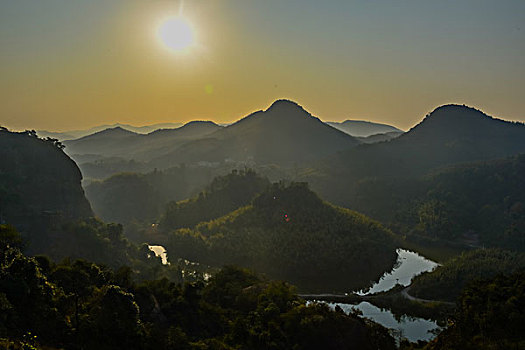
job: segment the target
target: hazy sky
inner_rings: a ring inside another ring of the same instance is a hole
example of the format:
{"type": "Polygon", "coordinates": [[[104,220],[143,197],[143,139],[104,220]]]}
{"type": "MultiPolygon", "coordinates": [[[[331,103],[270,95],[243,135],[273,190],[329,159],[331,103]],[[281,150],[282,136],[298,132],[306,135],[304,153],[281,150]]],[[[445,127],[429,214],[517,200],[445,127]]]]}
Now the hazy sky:
{"type": "Polygon", "coordinates": [[[183,54],[170,52],[157,38],[157,28],[164,19],[179,12],[181,1],[137,0],[0,0],[0,124],[15,129],[37,129],[60,130],[83,128],[99,124],[119,122],[141,125],[168,121],[181,122],[197,119],[210,119],[220,122],[234,121],[255,110],[267,108],[276,98],[292,98],[322,120],[362,119],[388,123],[408,130],[433,108],[446,103],[459,103],[474,106],[496,117],[525,121],[525,1],[443,0],[364,0],[360,1],[276,0],[234,0],[184,1],[182,14],[194,27],[197,46],[183,54]]]}

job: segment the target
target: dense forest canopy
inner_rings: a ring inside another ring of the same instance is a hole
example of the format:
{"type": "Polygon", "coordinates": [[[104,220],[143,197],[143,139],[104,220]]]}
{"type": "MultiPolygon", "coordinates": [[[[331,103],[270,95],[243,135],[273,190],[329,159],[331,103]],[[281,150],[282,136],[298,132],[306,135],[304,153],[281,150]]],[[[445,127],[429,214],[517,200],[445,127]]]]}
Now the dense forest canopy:
{"type": "Polygon", "coordinates": [[[455,301],[463,289],[470,281],[475,280],[492,278],[500,274],[510,274],[517,271],[525,269],[525,254],[498,249],[479,249],[464,253],[440,266],[431,272],[425,273],[415,278],[410,288],[410,294],[420,298],[432,300],[438,300],[455,301]]]}
{"type": "Polygon", "coordinates": [[[321,347],[328,349],[395,349],[394,341],[385,328],[361,318],[356,314],[347,315],[340,310],[332,311],[326,305],[305,303],[288,283],[268,280],[248,271],[232,267],[225,267],[205,285],[201,283],[178,284],[165,278],[136,283],[131,269],[123,268],[116,270],[84,260],[67,260],[57,263],[43,257],[30,257],[23,254],[18,246],[20,240],[15,231],[2,227],[0,254],[0,346],[7,348],[56,349],[196,349],[317,349],[321,347]]]}
{"type": "Polygon", "coordinates": [[[256,195],[267,189],[270,185],[269,180],[260,176],[250,169],[246,169],[240,171],[234,170],[229,175],[215,177],[205,190],[201,192],[196,196],[183,201],[173,202],[168,203],[166,210],[160,222],[161,230],[166,231],[181,228],[191,228],[200,222],[207,221],[221,217],[241,207],[248,205],[256,195]]]}
{"type": "Polygon", "coordinates": [[[304,181],[311,183],[313,188],[325,198],[333,202],[354,208],[353,202],[356,195],[355,191],[360,182],[376,178],[380,180],[389,179],[401,182],[405,179],[416,179],[439,167],[467,162],[491,160],[519,154],[525,152],[525,124],[515,123],[493,118],[476,109],[458,105],[446,105],[437,108],[412,129],[400,136],[387,142],[359,146],[342,152],[314,165],[303,174],[304,181]]]}
{"type": "Polygon", "coordinates": [[[39,139],[34,131],[11,132],[2,127],[0,134],[0,216],[4,221],[29,227],[34,220],[44,216],[56,213],[68,218],[85,218],[93,215],[89,203],[85,198],[81,185],[82,176],[77,166],[63,151],[63,146],[57,139],[39,139]]]}
{"type": "Polygon", "coordinates": [[[39,139],[34,131],[16,133],[0,129],[0,347],[37,348],[226,349],[394,349],[395,343],[387,330],[356,314],[301,300],[291,282],[302,292],[349,292],[369,287],[396,264],[396,248],[406,245],[427,250],[447,246],[464,253],[448,261],[434,271],[417,276],[409,288],[399,286],[380,295],[367,296],[384,306],[399,301],[396,313],[437,314],[441,300],[447,306],[448,328],[429,344],[398,343],[402,349],[523,348],[523,270],[525,266],[525,125],[494,119],[470,107],[451,105],[439,107],[407,133],[384,142],[357,146],[360,141],[325,124],[291,101],[279,100],[265,111],[259,111],[225,128],[209,122],[190,123],[181,128],[140,135],[119,129],[107,130],[69,144],[98,151],[77,155],[96,178],[111,174],[106,180],[89,179],[84,183],[93,211],[82,190],[80,169],[63,151],[64,145],[54,138],[39,139]],[[161,242],[167,248],[170,264],[164,265],[146,243],[161,242]],[[319,195],[353,210],[333,205],[321,199],[319,195]],[[126,168],[136,172],[113,174],[114,170],[126,168]],[[133,144],[136,150],[126,158],[126,148],[133,144]],[[102,154],[107,147],[114,147],[115,154],[102,154]],[[258,173],[245,166],[251,163],[258,173]],[[244,170],[233,170],[243,163],[244,170]]]}
{"type": "Polygon", "coordinates": [[[449,327],[440,334],[437,338],[423,349],[429,350],[450,349],[464,349],[468,350],[483,349],[521,349],[525,347],[525,315],[524,311],[525,299],[525,274],[522,270],[511,275],[499,275],[492,279],[476,280],[470,283],[462,292],[458,300],[458,309],[449,327]]]}
{"type": "Polygon", "coordinates": [[[435,241],[443,240],[477,246],[490,246],[525,251],[525,182],[525,155],[518,155],[508,158],[484,162],[476,162],[446,167],[414,179],[379,178],[375,177],[365,179],[356,184],[352,207],[379,220],[397,232],[411,236],[418,240],[435,241]]]}
{"type": "Polygon", "coordinates": [[[304,289],[335,289],[341,291],[367,287],[371,281],[376,280],[386,271],[391,269],[396,259],[396,237],[378,223],[361,214],[342,208],[336,207],[324,202],[303,183],[292,183],[288,185],[276,183],[255,198],[252,203],[218,219],[198,224],[194,229],[181,229],[170,234],[167,247],[170,255],[196,261],[201,261],[210,265],[235,264],[256,269],[273,277],[292,281],[304,289]],[[352,276],[347,279],[341,276],[352,276]]]}

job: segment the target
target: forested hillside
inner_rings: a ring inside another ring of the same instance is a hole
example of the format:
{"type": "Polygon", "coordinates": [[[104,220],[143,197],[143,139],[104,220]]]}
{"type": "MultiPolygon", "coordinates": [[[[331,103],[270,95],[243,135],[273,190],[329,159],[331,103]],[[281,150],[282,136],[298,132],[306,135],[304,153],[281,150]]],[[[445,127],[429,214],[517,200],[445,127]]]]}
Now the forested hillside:
{"type": "Polygon", "coordinates": [[[466,252],[440,266],[431,272],[425,273],[415,278],[410,288],[410,294],[423,299],[436,300],[444,300],[454,302],[458,297],[463,289],[470,281],[484,279],[492,278],[500,274],[510,274],[517,271],[525,269],[525,254],[498,249],[479,249],[472,251],[466,252]]]}
{"type": "Polygon", "coordinates": [[[120,127],[110,128],[98,132],[78,139],[65,141],[68,154],[74,159],[79,159],[83,155],[96,155],[102,158],[115,157],[119,157],[128,160],[132,159],[136,161],[146,161],[171,151],[182,144],[191,140],[200,138],[220,129],[220,126],[210,121],[193,121],[174,129],[161,129],[153,131],[147,134],[139,134],[120,127]]]}
{"type": "Polygon", "coordinates": [[[523,270],[510,275],[500,275],[492,279],[477,280],[470,283],[462,292],[458,300],[458,309],[449,326],[437,338],[424,348],[425,350],[462,349],[470,350],[479,349],[523,349],[525,345],[525,314],[522,309],[525,302],[525,274],[523,270]]]}
{"type": "Polygon", "coordinates": [[[4,221],[27,227],[35,220],[52,215],[60,215],[67,218],[85,218],[93,215],[90,206],[84,195],[81,185],[82,176],[77,166],[63,151],[63,146],[59,141],[52,139],[39,139],[33,131],[29,131],[17,133],[0,128],[0,216],[4,221]]]}
{"type": "Polygon", "coordinates": [[[193,229],[180,229],[170,234],[167,248],[170,255],[217,266],[232,264],[253,268],[272,277],[292,281],[304,290],[350,290],[367,287],[371,281],[376,280],[386,271],[391,269],[396,259],[396,243],[394,235],[379,224],[362,215],[343,208],[335,207],[321,200],[303,183],[293,183],[288,186],[281,183],[277,183],[254,199],[252,204],[239,209],[219,219],[199,224],[193,229]],[[342,276],[349,276],[348,280],[342,276]]]}
{"type": "Polygon", "coordinates": [[[23,239],[20,243],[29,255],[45,255],[57,260],[68,258],[84,258],[116,268],[126,265],[135,267],[137,271],[142,271],[144,275],[150,274],[155,265],[160,265],[160,261],[150,258],[152,254],[146,247],[133,245],[123,236],[123,226],[116,224],[106,224],[94,218],[89,204],[85,197],[80,183],[81,175],[76,165],[62,150],[62,143],[52,139],[39,139],[34,132],[15,133],[2,129],[0,135],[0,218],[2,236],[16,230],[21,232],[23,239]]]}
{"type": "Polygon", "coordinates": [[[186,200],[168,203],[166,210],[161,219],[160,223],[160,227],[163,231],[167,231],[185,227],[190,228],[201,222],[215,219],[239,208],[248,205],[256,195],[264,191],[270,186],[270,182],[265,178],[260,176],[250,169],[235,171],[227,175],[215,177],[211,183],[205,189],[196,196],[186,200]]]}
{"type": "Polygon", "coordinates": [[[437,170],[427,175],[412,179],[368,178],[357,183],[350,208],[361,211],[388,225],[396,232],[412,236],[417,239],[426,241],[447,240],[475,246],[494,246],[521,251],[525,250],[525,182],[525,155],[486,162],[479,162],[453,166],[437,170]]]}
{"type": "Polygon", "coordinates": [[[360,146],[343,152],[311,167],[304,172],[303,179],[311,184],[313,188],[325,198],[338,204],[361,210],[352,205],[358,189],[362,182],[377,181],[381,183],[387,181],[397,185],[424,175],[437,168],[467,162],[493,160],[525,152],[525,124],[515,123],[493,118],[474,108],[456,105],[446,105],[437,108],[429,114],[416,126],[399,137],[389,141],[360,146]]]}
{"type": "Polygon", "coordinates": [[[157,158],[152,161],[153,165],[160,168],[176,165],[182,162],[189,164],[196,163],[200,161],[213,162],[236,161],[253,162],[260,165],[267,164],[292,165],[309,161],[341,151],[352,148],[360,143],[357,139],[326,124],[310,114],[295,102],[287,100],[276,100],[267,110],[255,112],[226,127],[195,141],[188,142],[168,154],[157,158]]]}
{"type": "Polygon", "coordinates": [[[218,273],[205,285],[201,283],[186,283],[182,285],[164,278],[136,283],[131,268],[112,269],[83,260],[65,260],[57,264],[44,257],[30,257],[23,254],[18,247],[20,240],[15,233],[8,233],[0,225],[0,347],[8,349],[191,349],[320,349],[387,349],[395,349],[394,341],[385,328],[361,318],[356,314],[345,315],[341,310],[331,311],[326,305],[314,304],[307,306],[288,283],[268,280],[245,270],[228,267],[218,273]]]}

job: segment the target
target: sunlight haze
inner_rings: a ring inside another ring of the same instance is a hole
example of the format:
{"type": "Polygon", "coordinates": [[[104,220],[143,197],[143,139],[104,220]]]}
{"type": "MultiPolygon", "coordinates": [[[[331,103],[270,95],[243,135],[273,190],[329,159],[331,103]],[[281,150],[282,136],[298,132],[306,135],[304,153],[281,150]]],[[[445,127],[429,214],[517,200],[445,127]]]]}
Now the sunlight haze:
{"type": "Polygon", "coordinates": [[[357,119],[386,123],[407,130],[437,106],[449,103],[466,104],[507,120],[525,120],[525,59],[525,3],[521,1],[376,1],[372,2],[342,1],[319,2],[315,1],[147,1],[33,1],[1,1],[0,8],[0,60],[1,124],[14,129],[34,128],[61,131],[119,122],[137,125],[205,119],[221,123],[233,122],[256,110],[265,109],[277,98],[287,98],[298,102],[314,115],[326,121],[357,119]]]}

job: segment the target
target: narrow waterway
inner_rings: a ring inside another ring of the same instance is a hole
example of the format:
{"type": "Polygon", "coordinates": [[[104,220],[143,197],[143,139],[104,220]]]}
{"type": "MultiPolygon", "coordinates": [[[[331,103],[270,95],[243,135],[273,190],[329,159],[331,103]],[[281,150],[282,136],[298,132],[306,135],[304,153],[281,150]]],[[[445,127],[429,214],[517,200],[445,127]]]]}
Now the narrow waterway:
{"type": "MultiPolygon", "coordinates": [[[[364,317],[368,318],[392,330],[395,337],[400,338],[405,338],[413,342],[420,340],[432,340],[435,336],[434,331],[438,331],[440,328],[435,321],[428,320],[416,317],[403,317],[398,321],[389,309],[381,309],[368,302],[361,302],[357,304],[339,303],[327,303],[330,307],[334,308],[338,305],[344,311],[348,313],[355,309],[361,311],[364,317]]],[[[366,295],[391,290],[397,283],[408,287],[415,276],[427,271],[431,271],[440,265],[414,252],[399,248],[397,249],[398,259],[392,271],[386,272],[379,281],[368,288],[354,293],[362,296],[366,295]]],[[[315,300],[315,295],[310,297],[315,300]]]]}
{"type": "Polygon", "coordinates": [[[415,342],[419,340],[431,340],[436,335],[432,332],[440,329],[436,322],[414,317],[403,317],[398,321],[390,311],[385,309],[381,309],[367,302],[362,302],[356,305],[340,303],[327,303],[330,307],[334,308],[338,306],[347,313],[351,312],[353,308],[361,311],[364,317],[371,319],[387,328],[394,330],[395,336],[401,338],[405,338],[412,342],[415,342]]]}
{"type": "MultiPolygon", "coordinates": [[[[364,317],[368,318],[392,330],[396,337],[401,338],[405,338],[413,342],[420,340],[430,340],[436,335],[432,332],[440,329],[436,322],[415,317],[402,317],[398,322],[390,310],[386,309],[381,309],[367,302],[362,302],[358,304],[336,303],[327,303],[330,307],[334,308],[338,306],[344,311],[348,313],[355,309],[361,311],[364,317]]],[[[440,265],[414,252],[403,249],[397,249],[398,258],[395,266],[392,271],[385,273],[379,281],[367,289],[356,292],[356,294],[365,295],[389,290],[397,284],[408,286],[416,275],[426,271],[431,271],[440,265]]],[[[168,264],[168,258],[166,250],[163,246],[157,245],[150,245],[149,249],[162,258],[162,264],[168,264]]]]}
{"type": "Polygon", "coordinates": [[[371,286],[369,289],[354,292],[359,295],[364,295],[387,291],[394,287],[397,283],[408,287],[414,277],[424,272],[431,271],[440,265],[414,252],[399,248],[396,250],[398,257],[396,264],[392,271],[385,273],[378,282],[371,286]]]}

